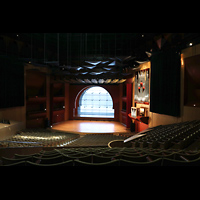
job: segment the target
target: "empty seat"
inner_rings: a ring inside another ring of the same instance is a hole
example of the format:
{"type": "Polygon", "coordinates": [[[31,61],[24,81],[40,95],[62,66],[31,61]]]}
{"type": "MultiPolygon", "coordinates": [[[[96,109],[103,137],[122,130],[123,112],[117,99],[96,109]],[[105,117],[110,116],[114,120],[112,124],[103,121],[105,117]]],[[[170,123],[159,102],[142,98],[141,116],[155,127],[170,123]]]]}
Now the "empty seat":
{"type": "Polygon", "coordinates": [[[113,152],[100,152],[102,153],[98,153],[97,155],[105,157],[112,157],[116,156],[117,153],[113,152]]]}
{"type": "Polygon", "coordinates": [[[10,164],[2,165],[8,167],[11,166],[15,166],[13,167],[18,166],[26,166],[26,161],[22,161],[18,162],[15,162],[10,164]]]}
{"type": "Polygon", "coordinates": [[[14,159],[3,157],[1,158],[3,163],[3,165],[15,164],[16,163],[23,161],[32,161],[32,156],[30,156],[28,157],[16,159],[14,159]]]}
{"type": "Polygon", "coordinates": [[[148,154],[148,159],[151,160],[155,160],[159,158],[167,158],[174,159],[174,153],[170,153],[172,154],[165,154],[167,155],[163,154],[148,154]]]}
{"type": "Polygon", "coordinates": [[[120,166],[161,166],[162,162],[162,159],[160,158],[157,159],[151,162],[145,161],[147,162],[136,162],[128,160],[120,159],[120,166]]]}
{"type": "Polygon", "coordinates": [[[199,158],[191,161],[183,161],[171,159],[165,158],[163,160],[163,166],[200,166],[200,160],[199,158]]]}
{"type": "Polygon", "coordinates": [[[124,152],[120,152],[120,155],[127,156],[140,156],[146,154],[145,152],[143,153],[142,151],[138,152],[140,151],[136,152],[135,151],[133,152],[126,152],[122,151],[124,152]]]}
{"type": "Polygon", "coordinates": [[[26,166],[37,166],[40,167],[38,166],[43,167],[41,166],[48,167],[63,166],[73,166],[73,161],[71,160],[67,161],[58,163],[48,164],[38,164],[33,162],[27,161],[26,166]]]}
{"type": "Polygon", "coordinates": [[[63,160],[65,161],[70,160],[78,160],[86,162],[92,162],[92,155],[87,155],[85,156],[76,157],[70,156],[63,156],[63,160]]]}
{"type": "Polygon", "coordinates": [[[41,157],[43,158],[33,156],[33,157],[35,161],[39,160],[40,162],[38,163],[43,164],[52,164],[56,163],[63,162],[63,156],[61,155],[58,156],[45,158],[41,157]]]}
{"type": "Polygon", "coordinates": [[[146,154],[142,156],[130,156],[120,155],[120,159],[131,161],[136,162],[146,162],[147,160],[147,154],[146,154]]]}
{"type": "Polygon", "coordinates": [[[62,155],[60,152],[53,152],[51,153],[50,153],[46,154],[48,153],[41,154],[42,158],[45,158],[54,157],[62,155]]]}
{"type": "Polygon", "coordinates": [[[114,158],[112,157],[106,157],[97,155],[93,155],[93,163],[99,163],[108,162],[112,160],[114,158]]]}
{"type": "Polygon", "coordinates": [[[40,156],[40,154],[36,153],[34,154],[23,155],[19,154],[15,154],[14,158],[15,156],[15,160],[16,159],[26,158],[32,156],[40,156]]]}
{"type": "Polygon", "coordinates": [[[200,153],[192,154],[188,155],[190,154],[182,153],[175,153],[174,155],[174,159],[177,160],[183,160],[188,161],[186,160],[190,161],[200,158],[200,153]]]}
{"type": "Polygon", "coordinates": [[[77,160],[74,161],[74,166],[119,166],[119,161],[117,158],[116,160],[108,161],[110,162],[96,163],[90,163],[77,160]]]}

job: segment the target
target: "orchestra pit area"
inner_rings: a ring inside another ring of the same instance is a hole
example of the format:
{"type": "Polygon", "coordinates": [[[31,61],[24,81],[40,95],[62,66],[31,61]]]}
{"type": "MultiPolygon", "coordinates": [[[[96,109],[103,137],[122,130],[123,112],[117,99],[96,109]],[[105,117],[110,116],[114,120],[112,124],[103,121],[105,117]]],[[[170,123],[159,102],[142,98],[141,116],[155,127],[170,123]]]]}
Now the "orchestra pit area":
{"type": "Polygon", "coordinates": [[[200,165],[200,120],[194,120],[174,124],[162,125],[148,129],[142,133],[138,133],[138,135],[143,134],[141,137],[131,139],[120,134],[119,135],[109,134],[88,134],[84,135],[53,130],[51,129],[28,129],[16,132],[17,134],[7,139],[0,142],[0,165],[3,166],[189,166],[200,165]],[[115,141],[122,141],[119,146],[115,141]]]}

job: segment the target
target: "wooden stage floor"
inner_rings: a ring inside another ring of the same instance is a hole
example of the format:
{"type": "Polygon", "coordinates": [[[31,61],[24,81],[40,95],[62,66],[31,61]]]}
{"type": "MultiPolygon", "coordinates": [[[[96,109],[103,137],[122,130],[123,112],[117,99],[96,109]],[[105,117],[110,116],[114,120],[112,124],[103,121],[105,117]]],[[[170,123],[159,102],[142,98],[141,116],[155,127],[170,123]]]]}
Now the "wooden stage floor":
{"type": "Polygon", "coordinates": [[[124,134],[128,135],[131,134],[130,129],[126,129],[126,127],[119,122],[113,121],[100,121],[82,120],[70,120],[62,122],[61,122],[57,124],[53,125],[52,129],[58,130],[75,133],[84,135],[87,134],[111,134],[111,133],[115,135],[124,134]]]}

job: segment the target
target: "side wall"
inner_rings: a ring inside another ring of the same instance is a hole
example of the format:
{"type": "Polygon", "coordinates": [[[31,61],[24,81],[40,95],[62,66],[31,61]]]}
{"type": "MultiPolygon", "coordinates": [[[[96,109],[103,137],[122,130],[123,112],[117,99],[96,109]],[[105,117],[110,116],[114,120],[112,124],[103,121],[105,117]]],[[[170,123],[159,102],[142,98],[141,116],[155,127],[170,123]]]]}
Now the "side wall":
{"type": "MultiPolygon", "coordinates": [[[[13,121],[23,122],[23,128],[25,128],[26,120],[26,110],[25,103],[24,104],[24,106],[15,107],[5,108],[0,109],[0,120],[2,119],[15,120],[13,121]]],[[[24,94],[26,90],[25,84],[24,85],[24,94]]],[[[24,96],[24,102],[25,102],[25,94],[24,96]]],[[[24,77],[24,81],[25,83],[25,79],[24,77]]],[[[24,70],[25,72],[25,67],[24,70]]]]}

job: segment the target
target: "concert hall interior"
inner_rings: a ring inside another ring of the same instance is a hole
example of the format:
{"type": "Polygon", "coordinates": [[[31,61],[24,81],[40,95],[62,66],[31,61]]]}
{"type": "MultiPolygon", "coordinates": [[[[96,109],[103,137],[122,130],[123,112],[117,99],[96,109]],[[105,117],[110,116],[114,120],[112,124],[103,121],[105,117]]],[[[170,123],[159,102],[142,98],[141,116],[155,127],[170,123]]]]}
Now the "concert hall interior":
{"type": "Polygon", "coordinates": [[[195,33],[0,33],[0,166],[121,166],[175,166],[200,165],[200,33],[195,33]]]}

